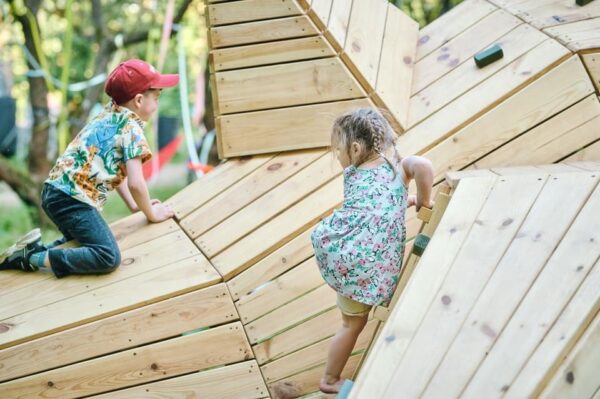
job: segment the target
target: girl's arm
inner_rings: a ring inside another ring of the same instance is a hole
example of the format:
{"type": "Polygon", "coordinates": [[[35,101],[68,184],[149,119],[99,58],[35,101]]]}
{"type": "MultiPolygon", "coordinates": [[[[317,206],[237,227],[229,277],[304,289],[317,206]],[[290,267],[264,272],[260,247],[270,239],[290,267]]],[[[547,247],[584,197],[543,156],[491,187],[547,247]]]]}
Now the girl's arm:
{"type": "Polygon", "coordinates": [[[414,179],[417,186],[417,192],[416,207],[418,211],[422,205],[430,208],[434,205],[431,200],[431,196],[433,181],[433,168],[432,164],[428,159],[418,156],[410,156],[403,159],[401,164],[405,173],[409,180],[414,179]]]}

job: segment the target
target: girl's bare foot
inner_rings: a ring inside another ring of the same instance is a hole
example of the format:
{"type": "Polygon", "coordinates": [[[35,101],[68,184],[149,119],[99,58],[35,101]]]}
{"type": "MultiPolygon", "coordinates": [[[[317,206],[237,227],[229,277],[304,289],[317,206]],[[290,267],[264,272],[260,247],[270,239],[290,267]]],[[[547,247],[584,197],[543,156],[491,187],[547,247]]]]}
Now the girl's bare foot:
{"type": "Polygon", "coordinates": [[[335,379],[328,377],[323,377],[320,381],[319,388],[321,392],[329,394],[338,393],[340,390],[343,384],[343,380],[338,378],[339,379],[335,379]]]}

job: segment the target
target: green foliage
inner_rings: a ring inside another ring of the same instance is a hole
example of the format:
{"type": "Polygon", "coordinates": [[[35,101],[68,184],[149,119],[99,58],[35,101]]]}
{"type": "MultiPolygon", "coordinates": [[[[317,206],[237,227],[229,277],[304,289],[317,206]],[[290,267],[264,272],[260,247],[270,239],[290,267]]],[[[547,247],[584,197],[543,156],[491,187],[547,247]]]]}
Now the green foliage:
{"type": "Polygon", "coordinates": [[[462,0],[388,0],[401,9],[419,23],[422,28],[433,21],[453,7],[464,1],[462,0]]]}

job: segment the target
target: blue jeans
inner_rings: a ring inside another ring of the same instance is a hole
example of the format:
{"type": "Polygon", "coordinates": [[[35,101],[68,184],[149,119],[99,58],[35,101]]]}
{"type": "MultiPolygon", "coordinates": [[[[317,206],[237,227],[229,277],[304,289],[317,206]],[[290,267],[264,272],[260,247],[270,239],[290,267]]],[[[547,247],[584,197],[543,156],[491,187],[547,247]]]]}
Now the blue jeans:
{"type": "Polygon", "coordinates": [[[98,211],[91,206],[75,199],[50,185],[45,183],[42,193],[42,208],[64,236],[60,239],[47,246],[50,263],[54,274],[59,278],[72,274],[98,274],[111,272],[117,268],[121,261],[120,251],[116,241],[110,229],[98,211]],[[77,248],[62,249],[53,247],[74,239],[81,245],[77,248]]]}

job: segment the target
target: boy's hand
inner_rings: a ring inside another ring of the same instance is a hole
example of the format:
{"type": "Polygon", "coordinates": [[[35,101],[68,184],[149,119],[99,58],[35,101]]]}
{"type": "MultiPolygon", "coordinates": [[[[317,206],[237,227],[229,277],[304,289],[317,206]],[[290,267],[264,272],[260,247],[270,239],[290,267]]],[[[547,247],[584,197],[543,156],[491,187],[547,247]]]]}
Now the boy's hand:
{"type": "Polygon", "coordinates": [[[158,199],[151,199],[151,203],[152,205],[159,204],[162,202],[158,199]]]}
{"type": "Polygon", "coordinates": [[[174,212],[170,207],[159,202],[152,205],[152,218],[148,218],[150,222],[154,223],[158,223],[166,220],[174,216],[174,212]]]}

